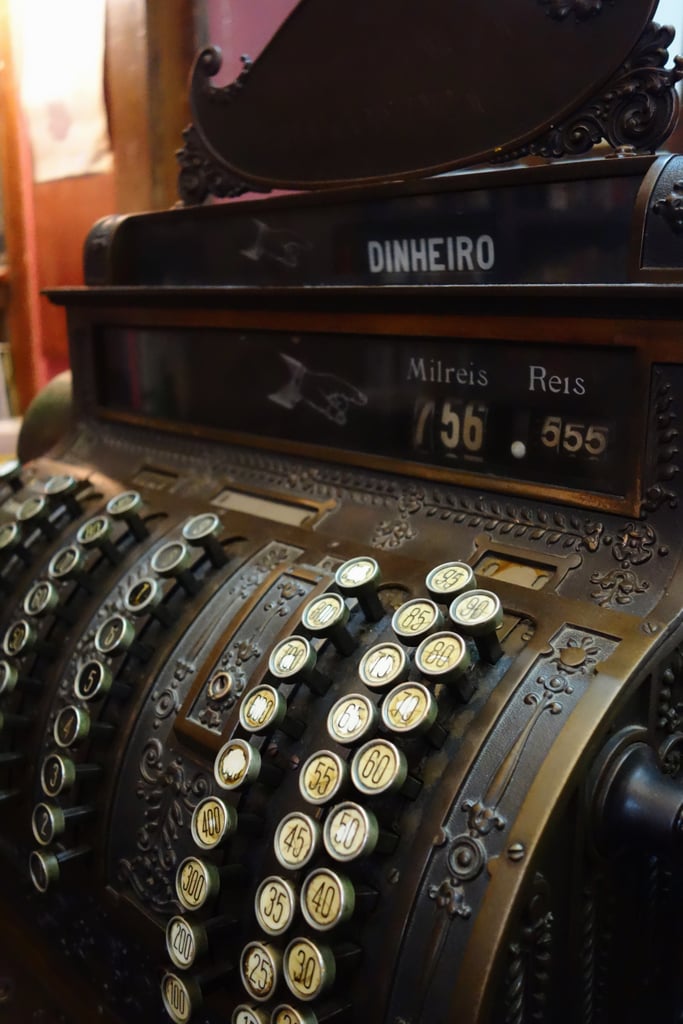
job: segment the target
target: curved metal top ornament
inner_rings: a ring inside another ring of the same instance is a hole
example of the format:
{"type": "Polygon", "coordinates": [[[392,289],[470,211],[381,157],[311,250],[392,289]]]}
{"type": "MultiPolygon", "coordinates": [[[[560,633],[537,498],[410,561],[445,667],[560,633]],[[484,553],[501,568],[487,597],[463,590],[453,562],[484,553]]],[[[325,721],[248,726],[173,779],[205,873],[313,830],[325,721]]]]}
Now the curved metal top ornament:
{"type": "Polygon", "coordinates": [[[421,177],[486,161],[502,161],[530,154],[551,157],[582,154],[604,139],[614,146],[654,151],[672,130],[678,109],[675,84],[683,75],[683,60],[677,57],[673,69],[665,68],[674,31],[651,22],[658,0],[505,0],[421,0],[418,14],[413,0],[302,0],[253,64],[247,60],[238,80],[221,89],[209,82],[222,65],[219,51],[210,47],[199,55],[192,74],[191,99],[194,123],[185,133],[185,148],[180,151],[180,197],[187,202],[274,188],[311,189],[421,177]]]}

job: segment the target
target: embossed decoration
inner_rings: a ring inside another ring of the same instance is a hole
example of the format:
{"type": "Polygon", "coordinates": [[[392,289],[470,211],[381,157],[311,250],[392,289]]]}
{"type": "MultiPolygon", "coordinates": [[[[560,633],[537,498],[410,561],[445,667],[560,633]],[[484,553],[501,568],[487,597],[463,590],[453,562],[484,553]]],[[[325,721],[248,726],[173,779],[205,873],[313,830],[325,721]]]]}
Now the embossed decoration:
{"type": "Polygon", "coordinates": [[[176,158],[180,166],[178,178],[178,195],[185,205],[202,204],[210,195],[219,198],[235,198],[248,191],[269,192],[269,188],[261,188],[247,184],[218,164],[206,148],[194,127],[190,126],[183,131],[184,146],[176,152],[176,158]]]}
{"type": "MultiPolygon", "coordinates": [[[[665,379],[660,369],[655,369],[655,394],[651,406],[651,420],[650,433],[655,439],[655,447],[648,459],[648,464],[655,475],[655,481],[647,487],[642,504],[642,511],[651,513],[666,505],[673,510],[678,504],[678,495],[672,488],[672,483],[680,471],[679,459],[680,455],[679,436],[676,413],[673,407],[673,390],[670,382],[665,379]]],[[[681,215],[683,218],[683,196],[681,196],[681,215]]]]}
{"type": "MultiPolygon", "coordinates": [[[[552,661],[562,673],[569,674],[580,672],[591,672],[601,659],[602,653],[593,636],[586,634],[577,633],[568,635],[563,641],[562,646],[555,646],[555,654],[552,661]]],[[[551,688],[556,692],[562,690],[554,684],[551,688]]]]}
{"type": "Polygon", "coordinates": [[[505,18],[493,18],[486,4],[455,4],[446,0],[423,0],[417,22],[410,6],[382,0],[346,8],[335,0],[298,4],[253,65],[248,62],[235,82],[219,89],[210,82],[221,66],[221,54],[211,47],[199,54],[191,79],[192,128],[180,156],[182,198],[197,203],[206,195],[233,195],[245,189],[314,188],[422,177],[455,168],[531,152],[559,155],[583,152],[604,137],[614,146],[656,147],[670,132],[676,108],[675,83],[681,75],[677,67],[666,71],[660,53],[671,35],[650,24],[652,0],[620,2],[617,17],[612,0],[506,0],[505,18]],[[582,31],[566,30],[577,22],[582,31]]]}
{"type": "Polygon", "coordinates": [[[668,137],[675,123],[678,107],[675,85],[683,76],[683,59],[677,56],[671,69],[664,68],[668,58],[668,47],[675,36],[672,28],[651,23],[646,28],[634,51],[600,93],[569,118],[554,126],[540,139],[497,158],[507,160],[533,155],[551,158],[582,155],[603,140],[615,148],[630,147],[637,149],[653,151],[668,137]]]}
{"type": "Polygon", "coordinates": [[[632,570],[620,569],[613,569],[606,572],[595,571],[590,578],[591,583],[598,586],[598,589],[591,592],[591,597],[602,607],[615,605],[624,606],[632,603],[635,596],[647,592],[650,584],[646,581],[640,581],[632,570]]]}
{"type": "Polygon", "coordinates": [[[471,908],[466,902],[463,888],[453,879],[447,878],[438,885],[429,886],[428,893],[429,898],[435,901],[438,908],[444,910],[451,917],[458,917],[467,920],[471,915],[471,908]]]}
{"type": "Polygon", "coordinates": [[[482,871],[487,859],[485,848],[479,840],[469,835],[463,834],[454,838],[448,856],[448,860],[451,870],[457,879],[461,881],[468,881],[477,877],[482,871]]]}
{"type": "Polygon", "coordinates": [[[614,557],[619,561],[624,569],[628,568],[632,565],[642,565],[651,559],[657,538],[653,528],[648,524],[642,522],[638,523],[630,522],[621,530],[612,549],[614,557]]]}
{"type": "Polygon", "coordinates": [[[374,547],[386,549],[398,548],[417,535],[409,519],[418,513],[467,526],[496,533],[503,537],[518,538],[525,537],[530,540],[543,542],[548,547],[558,546],[565,551],[583,551],[594,552],[599,548],[604,532],[604,525],[596,520],[585,518],[577,513],[567,513],[528,506],[519,506],[484,497],[470,498],[459,492],[434,492],[431,496],[418,487],[411,487],[398,498],[398,517],[380,522],[376,528],[371,542],[374,547]]]}
{"type": "Polygon", "coordinates": [[[537,872],[532,885],[532,894],[525,909],[519,933],[509,945],[509,961],[505,979],[504,1005],[505,1009],[504,1024],[521,1024],[525,1021],[541,1022],[548,1020],[546,1004],[550,986],[553,945],[554,914],[550,908],[550,888],[544,876],[537,872]]]}
{"type": "Polygon", "coordinates": [[[200,770],[188,775],[182,757],[177,757],[165,763],[163,745],[159,739],[149,739],[144,748],[139,767],[139,781],[136,788],[136,797],[145,803],[144,824],[138,831],[136,844],[138,852],[134,857],[121,859],[119,863],[119,876],[122,881],[130,884],[139,900],[157,912],[167,913],[177,909],[175,894],[175,874],[178,862],[177,842],[181,830],[188,828],[196,804],[211,791],[209,776],[200,770]]]}
{"type": "MultiPolygon", "coordinates": [[[[600,13],[603,8],[603,0],[539,0],[540,4],[545,7],[549,16],[556,20],[563,20],[571,14],[578,20],[582,21],[600,13]]],[[[615,0],[609,0],[611,6],[615,0]]]]}
{"type": "Polygon", "coordinates": [[[250,613],[219,658],[204,686],[194,703],[189,717],[211,731],[220,732],[227,714],[244,691],[251,671],[250,663],[261,656],[280,630],[282,622],[292,616],[296,608],[312,590],[312,584],[284,574],[269,589],[257,606],[250,613]],[[209,685],[215,671],[229,671],[233,682],[230,692],[226,697],[217,700],[212,694],[209,685]]]}
{"type": "Polygon", "coordinates": [[[673,184],[672,190],[666,199],[661,199],[655,202],[653,209],[655,214],[662,216],[676,234],[683,233],[683,181],[678,181],[673,184]]]}
{"type": "MultiPolygon", "coordinates": [[[[656,717],[655,722],[658,732],[665,737],[663,748],[670,740],[683,732],[683,649],[679,646],[672,653],[666,661],[660,668],[656,688],[656,717]]],[[[678,749],[676,743],[671,750],[672,755],[678,749]]],[[[666,752],[670,752],[667,745],[666,752]]],[[[660,757],[664,756],[660,750],[660,757]]]]}
{"type": "Polygon", "coordinates": [[[531,745],[531,738],[544,714],[556,716],[563,712],[564,706],[559,697],[573,697],[578,686],[592,674],[596,666],[616,649],[617,641],[565,627],[551,640],[552,653],[538,660],[534,678],[535,689],[525,692],[521,702],[532,711],[521,720],[517,735],[500,761],[482,796],[465,799],[460,806],[465,815],[470,837],[476,840],[482,852],[484,864],[488,855],[486,847],[478,841],[507,826],[507,820],[501,809],[526,751],[531,745]]]}

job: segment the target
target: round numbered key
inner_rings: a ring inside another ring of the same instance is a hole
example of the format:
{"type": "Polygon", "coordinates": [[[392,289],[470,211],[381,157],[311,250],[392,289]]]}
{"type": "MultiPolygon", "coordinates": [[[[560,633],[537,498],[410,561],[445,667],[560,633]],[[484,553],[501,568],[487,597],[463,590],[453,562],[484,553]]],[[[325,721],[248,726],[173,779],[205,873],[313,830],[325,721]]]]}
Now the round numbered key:
{"type": "Polygon", "coordinates": [[[336,797],[346,782],[348,775],[348,767],[345,761],[337,754],[328,750],[320,750],[311,755],[304,764],[300,772],[299,781],[300,792],[306,801],[315,805],[323,805],[336,797]]]}
{"type": "Polygon", "coordinates": [[[203,799],[198,803],[194,810],[191,821],[191,834],[196,845],[205,850],[216,849],[223,845],[236,830],[238,821],[238,816],[235,808],[216,797],[211,796],[203,799]]]}
{"type": "Polygon", "coordinates": [[[32,496],[24,501],[17,510],[16,515],[17,522],[31,526],[36,526],[49,540],[55,536],[56,531],[49,519],[50,509],[47,499],[43,496],[32,496]]]}
{"type": "Polygon", "coordinates": [[[174,973],[168,972],[162,977],[161,992],[164,1008],[174,1024],[187,1024],[203,1003],[203,998],[200,987],[192,977],[181,977],[174,973]]]}
{"type": "Polygon", "coordinates": [[[54,797],[73,786],[76,778],[75,765],[72,760],[57,754],[51,754],[46,757],[41,768],[41,788],[46,795],[54,797]]]}
{"type": "Polygon", "coordinates": [[[121,615],[116,614],[104,621],[97,630],[94,641],[95,647],[100,654],[113,655],[127,651],[135,641],[136,631],[132,623],[121,615]]]}
{"type": "Polygon", "coordinates": [[[64,831],[64,818],[61,808],[44,803],[39,803],[34,808],[31,821],[33,836],[41,846],[48,846],[58,834],[64,831]]]}
{"type": "Polygon", "coordinates": [[[4,636],[2,646],[4,653],[9,657],[17,657],[28,652],[35,647],[38,635],[34,626],[26,620],[22,619],[11,624],[7,629],[4,636]]]}
{"type": "Polygon", "coordinates": [[[463,638],[456,633],[444,631],[431,635],[419,645],[415,655],[415,666],[420,673],[431,680],[448,684],[457,681],[469,667],[471,659],[467,646],[463,638]]]}
{"type": "Polygon", "coordinates": [[[397,644],[388,642],[376,645],[369,649],[359,663],[358,672],[360,679],[369,689],[380,692],[390,688],[405,679],[408,673],[408,662],[404,649],[397,644]]]}
{"type": "Polygon", "coordinates": [[[333,985],[336,974],[336,964],[333,954],[328,947],[320,945],[305,937],[300,937],[292,940],[286,948],[283,960],[283,970],[286,983],[293,995],[305,1002],[314,1000],[333,985]]]}
{"type": "Polygon", "coordinates": [[[218,539],[222,531],[222,525],[218,516],[214,513],[204,513],[191,517],[184,525],[182,531],[183,538],[192,546],[204,548],[212,564],[217,568],[227,563],[227,556],[218,539]]]}
{"type": "Polygon", "coordinates": [[[450,606],[449,613],[452,620],[462,632],[474,638],[480,657],[494,664],[502,655],[502,650],[496,634],[503,621],[503,610],[499,598],[492,592],[480,589],[466,592],[455,599],[450,606]]]}
{"type": "Polygon", "coordinates": [[[262,762],[260,752],[246,741],[239,739],[234,739],[225,744],[219,751],[214,764],[214,778],[219,786],[228,791],[235,790],[258,779],[262,770],[262,762]]]}
{"type": "Polygon", "coordinates": [[[121,556],[111,539],[113,532],[113,522],[107,515],[96,515],[84,523],[79,529],[76,536],[77,541],[87,550],[97,548],[111,564],[117,564],[120,560],[121,556]]]}
{"type": "Polygon", "coordinates": [[[44,482],[43,489],[47,497],[61,497],[76,490],[78,482],[74,477],[69,474],[59,474],[49,478],[44,482]]]}
{"type": "Polygon", "coordinates": [[[91,734],[92,724],[89,714],[84,710],[70,705],[61,709],[56,718],[53,729],[53,737],[58,746],[63,749],[79,745],[91,734]]]}
{"type": "Polygon", "coordinates": [[[174,577],[185,591],[191,595],[197,593],[200,587],[200,582],[192,573],[190,568],[194,560],[194,556],[190,549],[184,542],[172,541],[166,543],[156,551],[152,557],[150,564],[153,571],[165,578],[174,577]]]}
{"type": "Polygon", "coordinates": [[[355,890],[353,884],[344,876],[327,868],[320,868],[311,872],[304,880],[301,891],[301,908],[304,918],[311,927],[319,931],[327,931],[347,920],[352,916],[355,908],[355,890]]]}
{"type": "Polygon", "coordinates": [[[124,599],[124,609],[135,617],[150,615],[163,625],[167,626],[171,624],[173,616],[168,606],[164,602],[164,592],[158,581],[151,577],[144,577],[131,586],[124,599]]]}
{"type": "Polygon", "coordinates": [[[252,941],[247,944],[242,951],[240,958],[240,973],[243,985],[250,997],[259,1002],[264,1002],[271,998],[277,987],[281,973],[282,955],[280,951],[272,945],[258,941],[252,941]]]}
{"type": "Polygon", "coordinates": [[[351,764],[351,776],[354,786],[364,795],[376,795],[400,790],[407,778],[407,761],[405,755],[390,741],[380,738],[371,740],[356,751],[351,764]]]}
{"type": "Polygon", "coordinates": [[[140,515],[144,503],[139,493],[135,491],[127,491],[114,496],[107,502],[106,511],[114,520],[124,521],[135,539],[141,540],[148,536],[148,531],[140,515]]]}
{"type": "Polygon", "coordinates": [[[49,478],[44,484],[44,494],[53,505],[63,504],[73,516],[79,516],[82,510],[82,506],[76,495],[81,486],[81,482],[69,474],[60,474],[49,478]]]}
{"type": "Polygon", "coordinates": [[[74,848],[66,849],[55,853],[46,850],[32,851],[29,858],[29,872],[32,883],[38,892],[45,893],[54,884],[59,881],[61,874],[61,866],[67,862],[80,859],[89,856],[92,851],[87,845],[74,848]]]}
{"type": "Polygon", "coordinates": [[[329,688],[329,682],[316,670],[317,653],[307,638],[299,635],[291,635],[276,644],[271,653],[268,665],[270,676],[279,681],[290,682],[303,681],[314,693],[323,694],[329,688]]]}
{"type": "Polygon", "coordinates": [[[96,701],[102,699],[110,692],[113,680],[113,676],[109,667],[101,661],[96,659],[91,659],[79,667],[74,684],[74,692],[77,698],[87,701],[96,701]]]}
{"type": "Polygon", "coordinates": [[[68,757],[62,754],[52,753],[45,758],[41,767],[40,777],[42,791],[49,797],[55,797],[71,789],[77,780],[86,781],[98,777],[101,773],[101,766],[94,763],[76,763],[68,757]]]}
{"type": "Polygon", "coordinates": [[[275,678],[286,681],[314,667],[317,657],[309,641],[301,636],[293,635],[279,642],[274,648],[269,658],[269,671],[275,678]]]}
{"type": "Polygon", "coordinates": [[[135,491],[126,491],[112,497],[108,502],[106,506],[107,513],[113,517],[121,519],[138,512],[141,508],[143,503],[140,494],[135,491]]]}
{"type": "Polygon", "coordinates": [[[389,731],[404,735],[415,735],[430,731],[436,720],[438,711],[438,705],[433,695],[423,684],[408,682],[398,686],[388,694],[382,705],[381,714],[383,724],[389,731]]]}
{"type": "Polygon", "coordinates": [[[276,830],[274,838],[274,850],[277,860],[284,868],[295,870],[306,866],[314,856],[320,844],[321,831],[319,823],[309,816],[301,812],[296,811],[288,814],[281,820],[276,830]]]}
{"type": "Polygon", "coordinates": [[[256,892],[254,906],[256,919],[263,931],[272,936],[278,936],[284,933],[291,925],[297,909],[297,891],[292,882],[279,876],[269,876],[261,882],[256,892]]]}
{"type": "Polygon", "coordinates": [[[77,533],[77,541],[85,547],[95,547],[99,545],[110,538],[112,531],[112,523],[108,516],[104,515],[98,515],[91,518],[80,527],[77,533]]]}
{"type": "Polygon", "coordinates": [[[158,581],[151,577],[145,577],[132,585],[125,596],[123,604],[126,611],[136,617],[150,615],[163,625],[167,626],[171,624],[173,616],[168,606],[164,602],[164,592],[158,581]]]}
{"type": "Polygon", "coordinates": [[[48,852],[38,851],[34,851],[30,854],[29,863],[29,869],[30,877],[35,889],[41,893],[46,893],[49,887],[59,880],[60,875],[59,862],[57,858],[52,854],[48,852]]]}
{"type": "Polygon", "coordinates": [[[196,857],[189,857],[182,861],[177,870],[176,877],[176,894],[182,906],[189,910],[197,910],[218,894],[220,887],[220,876],[218,868],[214,865],[203,861],[196,857]]]}
{"type": "Polygon", "coordinates": [[[240,723],[245,730],[255,733],[260,733],[273,728],[284,718],[287,710],[287,703],[285,698],[271,686],[264,684],[251,691],[242,701],[239,714],[240,723]]]}
{"type": "Polygon", "coordinates": [[[8,553],[16,550],[20,547],[22,538],[21,530],[17,523],[7,523],[0,525],[0,554],[8,553]]]}
{"type": "Polygon", "coordinates": [[[142,615],[150,612],[158,605],[163,598],[163,592],[157,580],[152,577],[144,577],[130,587],[124,599],[124,608],[133,615],[142,615]]]}
{"type": "Polygon", "coordinates": [[[67,827],[76,822],[92,815],[94,808],[90,805],[85,805],[63,809],[56,805],[40,803],[35,806],[32,816],[32,828],[34,836],[41,845],[47,846],[64,833],[67,827]]]}
{"type": "Polygon", "coordinates": [[[371,621],[378,621],[384,616],[384,609],[377,591],[381,578],[379,566],[375,559],[368,556],[359,556],[343,563],[338,569],[335,575],[335,582],[342,593],[349,597],[356,597],[366,618],[371,621]]]}
{"type": "Polygon", "coordinates": [[[417,598],[409,601],[400,606],[392,617],[392,628],[397,637],[405,644],[411,646],[416,646],[426,637],[440,629],[444,622],[442,613],[435,602],[429,599],[417,598]]]}
{"type": "Polygon", "coordinates": [[[430,571],[427,576],[425,582],[430,598],[439,603],[449,604],[458,594],[476,587],[476,577],[471,567],[466,563],[455,561],[449,561],[441,564],[430,571]]]}
{"type": "Polygon", "coordinates": [[[51,559],[48,566],[48,572],[51,578],[57,580],[62,580],[75,579],[83,572],[85,563],[85,557],[82,550],[73,545],[69,545],[58,550],[51,559]]]}
{"type": "Polygon", "coordinates": [[[376,848],[379,837],[379,826],[373,813],[356,803],[347,801],[332,808],[324,824],[323,837],[324,846],[330,857],[339,862],[349,862],[362,857],[369,856],[376,848]]]}
{"type": "Polygon", "coordinates": [[[312,1011],[305,1008],[290,1006],[292,1005],[283,1003],[275,1007],[269,1019],[269,1024],[319,1024],[317,1015],[312,1011]]]}
{"type": "Polygon", "coordinates": [[[15,491],[21,490],[22,485],[22,466],[20,461],[16,459],[10,459],[0,464],[0,483],[9,485],[15,491]]]}
{"type": "Polygon", "coordinates": [[[378,716],[377,708],[367,695],[359,694],[351,694],[339,699],[330,710],[327,719],[327,731],[331,738],[341,744],[352,744],[373,733],[376,727],[378,716]]]}
{"type": "Polygon", "coordinates": [[[250,1006],[243,1004],[239,1004],[234,1010],[231,1019],[231,1024],[271,1024],[271,1014],[267,1011],[258,1007],[250,1006]]]}
{"type": "Polygon", "coordinates": [[[196,960],[205,954],[208,948],[207,934],[205,928],[201,925],[191,923],[181,916],[177,915],[169,919],[166,928],[166,947],[169,957],[174,965],[179,968],[185,970],[192,966],[196,960]]]}
{"type": "Polygon", "coordinates": [[[0,662],[0,695],[7,695],[13,692],[16,687],[19,677],[17,669],[7,661],[3,659],[0,662]]]}
{"type": "Polygon", "coordinates": [[[355,648],[356,643],[346,627],[349,617],[349,610],[343,598],[338,593],[326,592],[312,599],[303,609],[301,620],[304,629],[314,636],[330,639],[340,654],[345,655],[352,653],[355,648]]]}
{"type": "Polygon", "coordinates": [[[35,583],[26,595],[23,602],[23,609],[25,614],[32,616],[39,617],[54,612],[59,604],[59,593],[53,583],[44,579],[35,583]]]}

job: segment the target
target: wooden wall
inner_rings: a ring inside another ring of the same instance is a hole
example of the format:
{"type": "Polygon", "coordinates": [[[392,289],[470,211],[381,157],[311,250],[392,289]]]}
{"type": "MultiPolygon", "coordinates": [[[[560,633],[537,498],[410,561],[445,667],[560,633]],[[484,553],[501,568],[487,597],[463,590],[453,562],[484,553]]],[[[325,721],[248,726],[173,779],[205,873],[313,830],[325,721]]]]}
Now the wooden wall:
{"type": "Polygon", "coordinates": [[[105,86],[114,158],[114,172],[34,183],[28,140],[13,67],[7,0],[0,0],[0,164],[7,222],[9,295],[7,318],[20,412],[24,411],[33,396],[49,379],[68,366],[68,346],[64,312],[39,294],[42,289],[82,285],[82,250],[85,237],[96,220],[114,212],[132,212],[169,207],[176,201],[176,149],[182,145],[182,129],[188,123],[187,80],[196,47],[192,0],[118,0],[108,5],[105,86]]]}
{"type": "MultiPolygon", "coordinates": [[[[83,284],[82,255],[83,242],[94,221],[116,210],[115,176],[112,172],[51,181],[32,185],[36,247],[36,277],[38,290],[83,284]]],[[[42,365],[34,383],[39,388],[55,375],[68,367],[68,346],[64,310],[51,304],[42,294],[39,299],[39,325],[41,345],[42,365]]]]}

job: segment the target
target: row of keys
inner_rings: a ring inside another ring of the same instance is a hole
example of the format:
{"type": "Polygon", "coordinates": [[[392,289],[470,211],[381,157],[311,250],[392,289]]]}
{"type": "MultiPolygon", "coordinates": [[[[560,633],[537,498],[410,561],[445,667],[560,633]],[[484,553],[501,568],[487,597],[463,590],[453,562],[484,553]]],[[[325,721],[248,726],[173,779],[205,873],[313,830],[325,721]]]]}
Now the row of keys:
{"type": "Polygon", "coordinates": [[[337,862],[344,863],[369,856],[374,852],[389,853],[395,848],[399,837],[394,833],[381,829],[376,817],[372,811],[355,802],[345,801],[332,807],[329,811],[322,829],[319,822],[306,813],[299,811],[289,812],[279,823],[274,836],[274,851],[279,863],[286,869],[297,870],[306,867],[323,846],[328,855],[337,862]]]}
{"type": "MultiPolygon", "coordinates": [[[[323,827],[310,815],[293,811],[279,823],[274,839],[276,858],[284,868],[299,871],[322,849],[340,864],[379,852],[391,852],[399,838],[381,828],[374,814],[356,802],[346,801],[330,807],[323,827]]],[[[326,932],[354,914],[358,896],[351,881],[333,869],[321,866],[304,877],[300,892],[291,880],[273,874],[260,883],[255,897],[256,920],[266,933],[278,937],[290,928],[299,909],[309,927],[326,932]]],[[[387,738],[369,739],[363,731],[365,741],[348,763],[332,750],[319,750],[308,758],[298,777],[303,798],[317,806],[337,799],[349,781],[364,795],[380,794],[417,784],[409,778],[406,755],[387,738]]],[[[240,959],[240,974],[247,993],[257,1004],[270,1000],[281,974],[293,995],[305,1002],[318,998],[334,981],[337,962],[332,950],[307,938],[296,938],[282,951],[258,941],[247,944],[240,959]]],[[[305,682],[314,693],[324,694],[331,683],[317,670],[317,654],[308,637],[328,638],[342,655],[349,655],[357,645],[347,628],[349,609],[342,595],[329,591],[308,602],[301,615],[302,635],[292,635],[275,645],[268,662],[272,682],[305,682]]],[[[271,787],[282,779],[282,768],[262,758],[260,749],[237,737],[224,744],[216,758],[214,772],[218,787],[231,793],[256,780],[271,787]]],[[[423,684],[406,683],[407,669],[400,686],[392,676],[389,686],[377,686],[377,690],[393,689],[382,708],[383,724],[391,723],[397,733],[428,732],[435,727],[437,701],[423,684]]],[[[297,739],[306,725],[289,712],[286,697],[267,681],[252,689],[240,704],[240,727],[256,735],[278,728],[297,739]]],[[[207,906],[224,885],[236,881],[238,865],[220,867],[191,856],[179,866],[175,887],[181,905],[192,912],[207,906]]],[[[203,799],[193,813],[192,836],[200,849],[210,851],[222,846],[246,820],[234,807],[214,796],[203,799]]],[[[377,622],[385,613],[377,591],[379,572],[375,559],[361,557],[342,564],[334,580],[343,595],[356,598],[367,619],[377,622]]],[[[175,967],[186,971],[207,948],[208,928],[218,927],[218,918],[198,925],[176,916],[167,930],[167,951],[175,967]]],[[[330,735],[346,744],[357,741],[357,722],[375,727],[380,717],[375,704],[362,694],[338,700],[327,716],[330,735]]],[[[262,1024],[265,1020],[286,1024],[316,1020],[307,1011],[283,1004],[270,1012],[244,1004],[233,1013],[234,1024],[262,1024]]],[[[164,1006],[175,1021],[194,1000],[188,979],[169,972],[162,983],[164,1006]]],[[[449,656],[450,634],[435,639],[424,655],[427,664],[449,656]]],[[[434,587],[454,587],[454,574],[443,568],[442,576],[432,572],[434,587]]],[[[459,657],[468,652],[464,641],[457,636],[459,657]]],[[[393,645],[408,666],[406,655],[398,645],[393,645]]],[[[469,587],[476,582],[467,566],[469,587]]]]}
{"type": "Polygon", "coordinates": [[[307,874],[301,884],[300,892],[293,881],[277,875],[267,877],[260,884],[255,895],[255,910],[257,922],[264,932],[272,936],[278,937],[288,930],[294,921],[298,910],[310,926],[317,931],[329,931],[354,916],[358,902],[363,902],[367,911],[376,901],[377,893],[369,890],[358,893],[352,881],[342,874],[327,867],[320,867],[307,874]]]}
{"type": "Polygon", "coordinates": [[[441,746],[446,734],[436,723],[438,712],[438,704],[435,697],[424,684],[417,682],[406,682],[394,687],[386,696],[379,708],[367,695],[359,693],[348,694],[337,701],[329,711],[327,719],[327,731],[331,738],[341,745],[355,744],[367,738],[376,732],[380,718],[385,729],[400,736],[410,736],[425,735],[436,746],[441,746]]]}
{"type": "Polygon", "coordinates": [[[242,1004],[235,1008],[231,1020],[231,1024],[321,1024],[320,1019],[313,1011],[306,1008],[295,1007],[288,1004],[279,1004],[270,1012],[257,1006],[249,1006],[242,1004]]]}
{"type": "Polygon", "coordinates": [[[408,766],[405,754],[392,742],[383,738],[376,738],[368,741],[355,751],[349,764],[332,750],[319,750],[312,754],[302,766],[299,776],[299,789],[305,801],[316,806],[322,806],[339,797],[347,789],[349,780],[361,794],[369,796],[402,791],[413,798],[419,790],[419,783],[408,776],[408,766]]]}
{"type": "Polygon", "coordinates": [[[240,973],[243,985],[250,997],[258,1002],[265,1002],[272,998],[282,977],[291,993],[304,1002],[316,1000],[334,984],[341,961],[346,969],[358,958],[360,951],[358,947],[349,945],[336,950],[307,937],[300,936],[291,940],[282,953],[274,944],[254,940],[245,946],[240,957],[240,973]]]}
{"type": "MultiPolygon", "coordinates": [[[[140,516],[142,502],[137,492],[124,492],[108,502],[106,514],[95,516],[82,525],[77,534],[77,543],[61,549],[51,559],[48,571],[51,579],[36,583],[25,599],[26,614],[38,615],[54,610],[55,581],[76,580],[85,574],[84,553],[90,548],[98,548],[111,564],[119,562],[119,553],[112,542],[113,521],[122,520],[136,539],[141,539],[149,533],[140,516]]],[[[57,713],[53,729],[53,740],[61,750],[79,746],[90,738],[108,739],[113,735],[113,726],[106,722],[94,721],[86,709],[68,704],[57,713]]],[[[88,818],[94,811],[93,805],[85,804],[65,808],[43,801],[35,806],[31,821],[34,838],[44,848],[59,838],[72,826],[88,818]]],[[[77,764],[63,753],[51,753],[45,759],[41,768],[40,779],[43,792],[52,799],[71,790],[75,784],[100,775],[101,767],[95,764],[77,764]]],[[[30,855],[29,869],[34,888],[44,893],[60,876],[62,864],[89,853],[87,846],[57,851],[37,850],[30,855]]],[[[105,662],[93,658],[78,667],[73,691],[79,700],[90,701],[104,697],[115,688],[112,670],[105,662]]],[[[103,624],[96,634],[95,645],[99,654],[108,654],[134,646],[134,627],[122,616],[114,617],[103,624]]],[[[207,521],[195,516],[184,525],[191,538],[201,540],[209,532],[213,543],[218,518],[210,514],[207,521]]],[[[178,552],[166,552],[166,563],[163,548],[157,552],[161,568],[174,568],[178,552]]],[[[5,687],[15,682],[11,672],[4,671],[5,687]]],[[[23,621],[13,627],[15,635],[23,621]]],[[[49,490],[60,490],[56,482],[49,490]]],[[[128,595],[134,603],[135,594],[128,595]]]]}
{"type": "MultiPolygon", "coordinates": [[[[498,660],[502,653],[495,633],[502,623],[503,614],[500,600],[492,592],[479,589],[471,589],[454,598],[449,607],[450,620],[465,634],[474,639],[481,657],[492,663],[498,660]]],[[[416,597],[402,605],[395,613],[392,619],[392,628],[398,638],[407,646],[419,646],[434,634],[439,635],[444,625],[444,616],[435,601],[416,597]]]]}
{"type": "MultiPolygon", "coordinates": [[[[316,999],[333,985],[339,969],[347,969],[359,956],[359,948],[351,946],[341,947],[335,950],[306,937],[299,937],[292,940],[283,952],[273,945],[256,940],[247,944],[242,951],[239,963],[240,976],[248,994],[257,1004],[269,1001],[275,993],[282,978],[293,995],[305,1003],[316,999]]],[[[224,979],[230,969],[226,967],[208,971],[199,978],[167,971],[162,979],[161,991],[164,1007],[175,1024],[186,1024],[202,1004],[205,992],[224,979]]],[[[261,1024],[265,1021],[275,1024],[315,1024],[317,1018],[314,1013],[303,1011],[287,1004],[280,1004],[269,1014],[257,1007],[242,1005],[236,1008],[232,1017],[233,1024],[261,1024]]],[[[186,941],[187,935],[178,924],[177,931],[186,941]]]]}
{"type": "MultiPolygon", "coordinates": [[[[222,788],[232,790],[256,780],[276,785],[282,774],[272,763],[263,763],[259,750],[243,740],[235,739],[224,746],[216,759],[216,776],[222,788]]],[[[176,877],[176,890],[179,901],[185,909],[197,911],[217,895],[223,885],[236,879],[236,865],[220,867],[191,856],[181,864],[176,877]]],[[[278,727],[296,736],[301,735],[304,723],[295,721],[288,713],[286,698],[272,686],[265,684],[252,691],[241,705],[240,720],[246,731],[258,733],[278,727]]],[[[232,806],[215,797],[208,797],[198,804],[193,815],[191,828],[194,841],[201,849],[210,850],[221,847],[245,820],[232,806]]],[[[316,672],[316,652],[307,637],[296,637],[278,645],[271,658],[273,679],[306,678],[314,691],[324,693],[330,683],[316,672]]],[[[351,651],[356,644],[343,636],[349,610],[340,594],[325,594],[309,603],[304,611],[303,624],[309,634],[330,637],[344,651],[351,651]]],[[[265,955],[263,944],[255,943],[245,949],[240,964],[242,979],[251,997],[260,1001],[269,999],[279,974],[283,958],[279,953],[277,965],[265,955]]],[[[188,969],[206,946],[207,935],[203,925],[188,924],[182,916],[169,922],[167,934],[167,951],[175,968],[188,969]]],[[[367,587],[369,575],[376,581],[378,572],[376,562],[356,560],[339,582],[351,589],[369,615],[380,618],[384,613],[373,586],[367,587]]],[[[185,979],[171,973],[162,981],[162,997],[167,1011],[173,1020],[188,1019],[197,994],[188,987],[185,979]]],[[[307,961],[304,989],[312,994],[305,997],[296,971],[283,970],[293,994],[312,999],[328,982],[315,981],[314,977],[329,979],[335,962],[324,953],[307,961]]],[[[300,1019],[293,1008],[278,1009],[278,1020],[300,1019]],[[292,1011],[283,1017],[279,1009],[292,1011]]],[[[261,886],[258,897],[265,916],[268,912],[266,886],[261,886]]],[[[283,878],[284,892],[294,899],[292,890],[283,878]]],[[[241,1018],[247,1022],[250,1009],[241,1007],[241,1018]]],[[[283,907],[271,909],[271,914],[290,913],[283,907]]],[[[288,963],[288,950],[283,960],[288,963]]]]}

